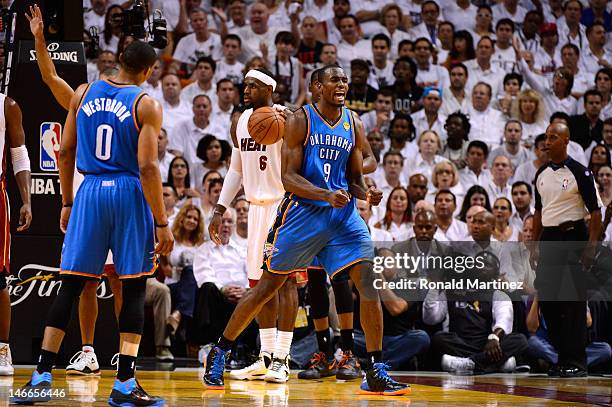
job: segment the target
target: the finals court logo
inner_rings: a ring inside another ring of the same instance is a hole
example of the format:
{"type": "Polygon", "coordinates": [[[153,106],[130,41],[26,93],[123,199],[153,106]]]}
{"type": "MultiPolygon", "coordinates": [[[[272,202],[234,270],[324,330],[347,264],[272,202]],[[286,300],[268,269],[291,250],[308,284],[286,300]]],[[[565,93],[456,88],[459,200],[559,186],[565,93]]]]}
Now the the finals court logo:
{"type": "Polygon", "coordinates": [[[56,122],[43,122],[40,127],[40,159],[39,166],[42,171],[58,171],[59,167],[58,167],[60,144],[62,128],[61,124],[56,122]]]}

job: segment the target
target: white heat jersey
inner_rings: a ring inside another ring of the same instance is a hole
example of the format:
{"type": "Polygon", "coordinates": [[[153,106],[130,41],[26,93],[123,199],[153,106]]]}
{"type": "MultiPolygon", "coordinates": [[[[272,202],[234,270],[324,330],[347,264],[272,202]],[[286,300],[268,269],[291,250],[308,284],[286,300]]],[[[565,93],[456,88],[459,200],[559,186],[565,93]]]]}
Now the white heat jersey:
{"type": "Polygon", "coordinates": [[[242,164],[242,181],[247,201],[255,204],[264,205],[277,201],[283,197],[285,192],[281,178],[281,155],[282,139],[271,145],[262,145],[256,142],[251,137],[248,131],[248,122],[250,117],[253,112],[253,108],[243,111],[237,123],[236,133],[242,164]]]}

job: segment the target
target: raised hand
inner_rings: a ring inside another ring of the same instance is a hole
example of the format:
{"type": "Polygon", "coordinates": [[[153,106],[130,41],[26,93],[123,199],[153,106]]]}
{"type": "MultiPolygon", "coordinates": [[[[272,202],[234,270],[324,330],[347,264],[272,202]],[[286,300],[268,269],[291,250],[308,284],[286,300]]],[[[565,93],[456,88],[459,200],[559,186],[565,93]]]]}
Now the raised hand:
{"type": "Polygon", "coordinates": [[[39,7],[35,3],[35,5],[29,7],[30,11],[29,15],[26,11],[25,15],[30,23],[30,29],[33,35],[36,36],[43,35],[44,25],[43,20],[42,13],[39,7]]]}

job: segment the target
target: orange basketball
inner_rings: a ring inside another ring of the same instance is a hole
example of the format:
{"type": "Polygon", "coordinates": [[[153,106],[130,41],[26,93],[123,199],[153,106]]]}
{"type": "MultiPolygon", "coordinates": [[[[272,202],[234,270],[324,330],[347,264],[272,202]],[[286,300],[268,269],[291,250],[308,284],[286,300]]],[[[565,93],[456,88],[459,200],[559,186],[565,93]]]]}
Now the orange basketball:
{"type": "Polygon", "coordinates": [[[255,110],[251,115],[248,121],[248,130],[250,135],[257,143],[267,145],[274,144],[282,138],[284,133],[285,120],[278,111],[271,107],[266,106],[255,110]]]}

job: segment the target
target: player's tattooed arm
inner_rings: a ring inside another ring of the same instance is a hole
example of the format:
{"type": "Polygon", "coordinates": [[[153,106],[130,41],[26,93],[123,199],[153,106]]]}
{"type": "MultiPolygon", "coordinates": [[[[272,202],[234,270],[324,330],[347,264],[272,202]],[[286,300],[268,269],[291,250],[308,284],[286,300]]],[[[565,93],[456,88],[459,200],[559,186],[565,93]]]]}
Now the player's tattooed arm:
{"type": "MultiPolygon", "coordinates": [[[[370,145],[366,137],[366,143],[364,144],[364,148],[362,152],[363,158],[363,174],[369,174],[375,172],[377,167],[377,162],[370,145]]],[[[363,128],[363,124],[361,120],[358,115],[357,116],[354,112],[350,112],[356,127],[359,123],[363,128]]]]}
{"type": "Polygon", "coordinates": [[[340,208],[345,206],[349,201],[349,197],[348,192],[343,190],[331,191],[314,186],[311,182],[304,178],[301,174],[304,152],[304,144],[307,134],[307,125],[305,113],[301,110],[289,116],[286,121],[284,142],[282,146],[282,164],[281,171],[283,184],[286,191],[306,199],[311,199],[329,202],[333,207],[340,208]]]}
{"type": "Polygon", "coordinates": [[[354,117],[355,145],[349,158],[347,173],[347,179],[349,186],[349,192],[359,199],[365,200],[375,206],[379,203],[382,198],[382,192],[374,187],[368,188],[365,183],[363,175],[364,169],[364,152],[366,149],[371,153],[362,122],[358,119],[354,117]]]}

